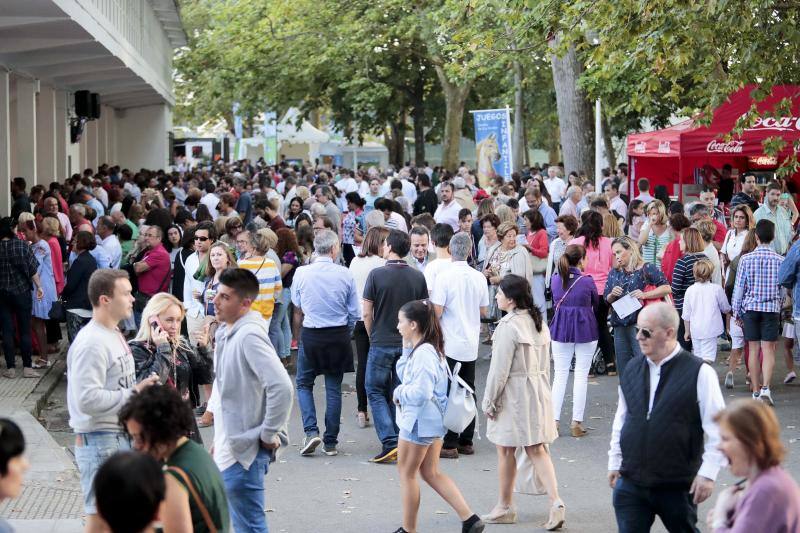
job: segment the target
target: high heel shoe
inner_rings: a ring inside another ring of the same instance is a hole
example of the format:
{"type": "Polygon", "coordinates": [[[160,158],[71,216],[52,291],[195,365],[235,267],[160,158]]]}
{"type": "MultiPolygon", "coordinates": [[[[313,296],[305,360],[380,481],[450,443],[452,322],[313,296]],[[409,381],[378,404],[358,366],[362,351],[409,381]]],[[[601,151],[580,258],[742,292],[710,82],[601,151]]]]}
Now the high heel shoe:
{"type": "Polygon", "coordinates": [[[548,522],[543,527],[548,531],[554,531],[559,529],[565,524],[565,504],[560,500],[551,505],[548,522]]]}
{"type": "Polygon", "coordinates": [[[577,438],[585,436],[589,432],[583,427],[581,422],[573,421],[570,427],[572,436],[577,438]]]}
{"type": "Polygon", "coordinates": [[[491,512],[485,515],[481,516],[481,520],[485,523],[490,524],[513,524],[517,522],[517,514],[513,507],[509,507],[504,509],[500,509],[496,508],[491,512]]]}

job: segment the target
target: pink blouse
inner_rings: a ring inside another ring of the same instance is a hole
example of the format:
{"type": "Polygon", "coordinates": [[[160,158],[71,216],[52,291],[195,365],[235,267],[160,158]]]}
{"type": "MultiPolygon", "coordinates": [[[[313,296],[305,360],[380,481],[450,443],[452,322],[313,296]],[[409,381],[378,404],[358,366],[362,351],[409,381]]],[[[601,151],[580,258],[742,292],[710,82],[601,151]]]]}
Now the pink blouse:
{"type": "Polygon", "coordinates": [[[606,282],[608,275],[614,264],[614,258],[611,249],[612,239],[605,237],[600,237],[597,248],[587,247],[584,243],[586,238],[582,237],[578,237],[568,242],[568,244],[579,244],[586,247],[586,267],[583,273],[592,276],[599,294],[604,294],[606,282]]]}

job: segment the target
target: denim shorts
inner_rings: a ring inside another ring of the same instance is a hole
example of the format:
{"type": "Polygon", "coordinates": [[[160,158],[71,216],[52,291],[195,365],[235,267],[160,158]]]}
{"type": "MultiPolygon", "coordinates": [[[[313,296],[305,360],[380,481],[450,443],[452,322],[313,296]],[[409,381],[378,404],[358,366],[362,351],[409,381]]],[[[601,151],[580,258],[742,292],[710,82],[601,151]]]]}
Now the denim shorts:
{"type": "Polygon", "coordinates": [[[96,473],[102,464],[109,458],[120,451],[130,450],[130,443],[126,434],[119,432],[101,432],[76,433],[75,459],[80,473],[80,479],[84,500],[84,512],[88,515],[97,514],[96,503],[93,484],[96,473]]]}
{"type": "Polygon", "coordinates": [[[413,427],[411,433],[401,428],[398,435],[399,439],[401,439],[414,444],[422,446],[428,446],[432,444],[437,439],[442,439],[444,436],[434,437],[420,437],[418,434],[418,425],[416,422],[413,427]]]}

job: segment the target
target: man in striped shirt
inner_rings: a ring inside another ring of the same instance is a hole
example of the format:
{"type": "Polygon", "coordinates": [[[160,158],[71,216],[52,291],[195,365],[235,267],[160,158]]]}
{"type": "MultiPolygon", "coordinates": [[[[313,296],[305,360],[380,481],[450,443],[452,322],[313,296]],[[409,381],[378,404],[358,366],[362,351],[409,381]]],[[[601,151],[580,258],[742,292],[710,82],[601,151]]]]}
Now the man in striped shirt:
{"type": "Polygon", "coordinates": [[[754,399],[759,399],[773,405],[769,384],[771,379],[775,360],[776,343],[779,333],[781,300],[780,287],[778,283],[778,271],[784,259],[769,247],[775,236],[775,226],[771,221],[761,220],[756,225],[755,230],[758,246],[754,251],[741,257],[738,266],[732,303],[733,315],[738,325],[743,328],[745,340],[749,342],[749,369],[754,399]],[[759,362],[759,346],[763,353],[763,360],[759,362]]]}

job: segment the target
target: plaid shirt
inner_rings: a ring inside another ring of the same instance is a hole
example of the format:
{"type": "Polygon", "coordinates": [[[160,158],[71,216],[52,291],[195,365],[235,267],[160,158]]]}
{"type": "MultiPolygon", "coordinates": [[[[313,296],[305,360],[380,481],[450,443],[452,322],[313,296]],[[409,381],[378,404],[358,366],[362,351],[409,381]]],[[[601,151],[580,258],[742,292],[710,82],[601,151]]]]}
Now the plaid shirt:
{"type": "Polygon", "coordinates": [[[782,299],[778,282],[778,272],[784,258],[776,253],[767,245],[760,245],[752,252],[744,255],[740,258],[736,276],[732,306],[734,318],[741,318],[746,311],[780,312],[781,303],[782,299]]]}
{"type": "Polygon", "coordinates": [[[37,273],[39,264],[31,250],[30,245],[26,242],[17,238],[5,240],[0,240],[0,291],[15,294],[29,293],[32,286],[31,277],[37,273]]]}

